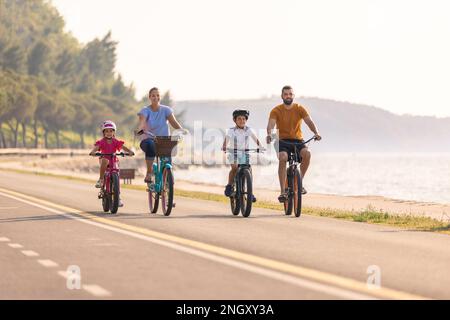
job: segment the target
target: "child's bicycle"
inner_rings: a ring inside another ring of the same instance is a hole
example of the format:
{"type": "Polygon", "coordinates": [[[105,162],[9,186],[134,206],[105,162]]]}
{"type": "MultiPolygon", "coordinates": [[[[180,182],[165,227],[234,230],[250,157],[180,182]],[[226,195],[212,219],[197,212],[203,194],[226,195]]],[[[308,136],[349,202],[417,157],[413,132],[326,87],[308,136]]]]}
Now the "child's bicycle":
{"type": "Polygon", "coordinates": [[[313,137],[308,140],[304,142],[298,143],[283,141],[284,144],[292,145],[294,148],[292,153],[292,151],[288,153],[288,164],[286,180],[285,185],[285,189],[287,193],[288,197],[284,203],[284,207],[285,215],[291,215],[293,210],[296,217],[300,217],[302,208],[302,178],[298,167],[302,160],[298,158],[298,154],[297,149],[307,144],[313,140],[315,140],[315,137],[313,137]]]}
{"type": "Polygon", "coordinates": [[[236,216],[241,212],[244,217],[249,217],[252,209],[253,197],[253,184],[251,166],[249,162],[249,153],[262,153],[265,149],[247,149],[243,150],[235,149],[226,149],[224,153],[230,153],[236,156],[240,153],[245,153],[246,163],[238,165],[238,170],[235,176],[232,187],[232,193],[230,197],[230,202],[232,214],[236,216]]]}
{"type": "Polygon", "coordinates": [[[111,212],[111,214],[116,214],[118,210],[119,206],[120,198],[120,171],[116,157],[119,156],[125,157],[126,156],[130,156],[129,154],[123,152],[119,153],[97,153],[93,156],[100,157],[107,157],[109,161],[105,174],[104,178],[104,182],[102,186],[98,195],[98,198],[102,200],[102,205],[104,212],[111,212]]]}

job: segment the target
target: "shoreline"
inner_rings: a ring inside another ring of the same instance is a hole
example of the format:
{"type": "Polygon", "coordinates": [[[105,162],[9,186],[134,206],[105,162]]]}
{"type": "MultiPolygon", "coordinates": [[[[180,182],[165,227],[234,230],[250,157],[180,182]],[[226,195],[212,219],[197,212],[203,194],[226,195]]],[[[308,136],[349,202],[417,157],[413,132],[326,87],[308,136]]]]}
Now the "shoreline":
{"type": "MultiPolygon", "coordinates": [[[[328,210],[336,210],[356,213],[369,210],[374,212],[417,217],[428,217],[438,221],[450,222],[450,204],[442,204],[431,202],[424,202],[409,200],[394,199],[381,196],[344,196],[340,195],[307,193],[303,198],[305,208],[328,210]]],[[[96,182],[98,174],[73,170],[52,169],[44,168],[32,163],[25,165],[17,161],[7,162],[0,162],[0,170],[21,171],[25,173],[32,173],[45,174],[83,179],[96,182]]],[[[224,186],[208,183],[194,182],[178,179],[175,177],[176,188],[188,192],[193,192],[208,193],[217,196],[223,196],[224,186]]],[[[263,202],[275,206],[280,205],[277,199],[279,191],[267,189],[255,188],[254,193],[259,202],[263,202]]],[[[132,186],[139,186],[144,184],[140,176],[138,174],[132,186]]]]}

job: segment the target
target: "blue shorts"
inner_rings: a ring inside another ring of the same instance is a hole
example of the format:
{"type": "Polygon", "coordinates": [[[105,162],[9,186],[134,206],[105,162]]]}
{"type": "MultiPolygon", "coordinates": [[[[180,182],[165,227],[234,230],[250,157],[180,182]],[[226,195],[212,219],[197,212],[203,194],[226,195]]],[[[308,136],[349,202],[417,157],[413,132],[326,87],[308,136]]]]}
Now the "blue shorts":
{"type": "Polygon", "coordinates": [[[153,139],[148,138],[141,141],[140,146],[141,150],[145,153],[145,159],[148,160],[154,160],[156,156],[156,148],[155,143],[153,139]]]}

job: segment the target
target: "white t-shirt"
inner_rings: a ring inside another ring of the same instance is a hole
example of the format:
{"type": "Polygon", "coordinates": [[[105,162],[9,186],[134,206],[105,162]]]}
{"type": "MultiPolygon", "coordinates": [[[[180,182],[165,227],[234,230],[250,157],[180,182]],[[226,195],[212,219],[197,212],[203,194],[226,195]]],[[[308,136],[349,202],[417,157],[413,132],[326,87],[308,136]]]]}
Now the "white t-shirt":
{"type": "Polygon", "coordinates": [[[227,142],[227,148],[243,150],[244,149],[249,149],[249,142],[250,138],[254,139],[255,143],[257,141],[257,137],[254,131],[250,127],[246,126],[242,129],[236,126],[235,127],[228,129],[226,134],[227,142]]]}

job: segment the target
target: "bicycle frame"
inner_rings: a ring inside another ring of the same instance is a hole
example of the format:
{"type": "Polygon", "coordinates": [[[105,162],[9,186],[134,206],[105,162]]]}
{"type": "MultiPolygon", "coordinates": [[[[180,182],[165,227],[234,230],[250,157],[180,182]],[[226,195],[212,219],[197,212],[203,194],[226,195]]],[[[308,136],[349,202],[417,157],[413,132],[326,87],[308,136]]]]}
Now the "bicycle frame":
{"type": "Polygon", "coordinates": [[[172,169],[172,165],[169,157],[156,157],[155,161],[153,164],[153,170],[155,177],[155,182],[154,184],[155,188],[155,192],[160,193],[162,192],[163,174],[164,169],[172,169]]]}
{"type": "MultiPolygon", "coordinates": [[[[112,192],[111,187],[111,176],[113,173],[117,173],[120,180],[120,169],[117,161],[117,157],[118,156],[114,155],[107,158],[109,162],[105,172],[104,181],[103,187],[105,192],[110,193],[112,192]]],[[[120,183],[119,185],[119,192],[120,190],[120,183]]]]}

